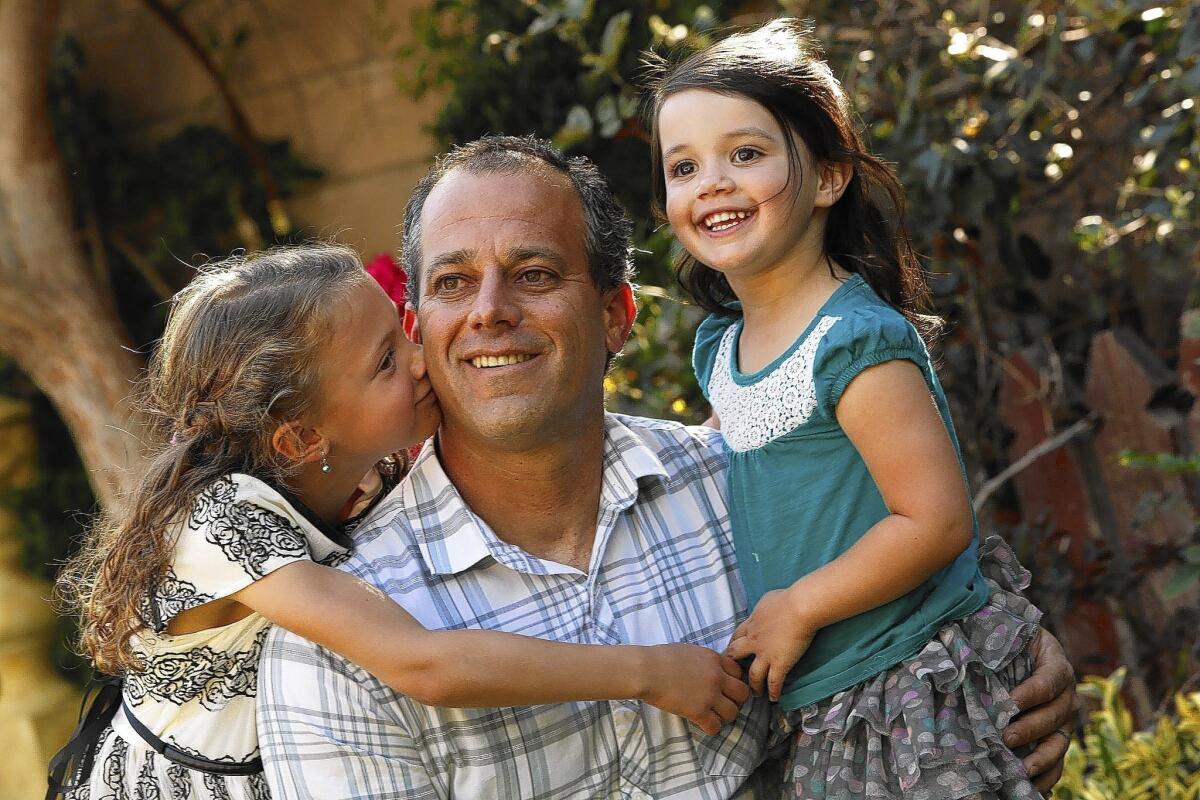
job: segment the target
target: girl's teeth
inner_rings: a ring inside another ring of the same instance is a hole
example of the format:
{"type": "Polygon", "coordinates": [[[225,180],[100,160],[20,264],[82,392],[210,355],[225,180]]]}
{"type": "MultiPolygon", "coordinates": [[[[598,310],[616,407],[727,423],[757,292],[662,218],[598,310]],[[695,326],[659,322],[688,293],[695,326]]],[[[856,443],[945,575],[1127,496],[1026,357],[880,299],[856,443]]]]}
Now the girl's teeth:
{"type": "Polygon", "coordinates": [[[740,211],[735,212],[721,212],[711,215],[704,220],[705,225],[714,231],[728,229],[749,216],[751,212],[740,211]]]}

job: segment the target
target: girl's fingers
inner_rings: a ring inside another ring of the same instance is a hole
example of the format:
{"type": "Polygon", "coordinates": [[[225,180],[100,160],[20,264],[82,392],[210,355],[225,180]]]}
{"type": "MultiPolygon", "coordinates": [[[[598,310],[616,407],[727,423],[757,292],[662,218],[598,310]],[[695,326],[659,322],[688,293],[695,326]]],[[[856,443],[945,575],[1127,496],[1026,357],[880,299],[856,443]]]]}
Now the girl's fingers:
{"type": "Polygon", "coordinates": [[[768,677],[768,696],[772,702],[778,702],[786,676],[787,670],[782,666],[778,664],[773,664],[769,670],[768,677]]]}
{"type": "Polygon", "coordinates": [[[722,721],[723,725],[737,718],[739,711],[739,707],[731,700],[725,697],[720,697],[714,704],[713,709],[722,721]]]}
{"type": "Polygon", "coordinates": [[[727,653],[721,656],[721,665],[723,670],[727,675],[737,679],[740,681],[743,675],[743,671],[741,667],[734,658],[730,656],[727,653]]]}
{"type": "Polygon", "coordinates": [[[749,684],[756,694],[761,695],[764,691],[764,686],[769,666],[765,658],[758,656],[754,660],[749,669],[749,684]]]}
{"type": "Polygon", "coordinates": [[[736,637],[730,641],[725,650],[724,655],[735,661],[754,654],[754,652],[750,645],[748,637],[736,637]]]}
{"type": "Polygon", "coordinates": [[[722,692],[725,697],[729,698],[740,706],[746,702],[750,695],[750,687],[739,677],[729,677],[725,678],[722,685],[722,692]]]}
{"type": "Polygon", "coordinates": [[[723,723],[714,711],[710,710],[699,715],[691,721],[705,733],[711,736],[719,733],[723,723]]]}

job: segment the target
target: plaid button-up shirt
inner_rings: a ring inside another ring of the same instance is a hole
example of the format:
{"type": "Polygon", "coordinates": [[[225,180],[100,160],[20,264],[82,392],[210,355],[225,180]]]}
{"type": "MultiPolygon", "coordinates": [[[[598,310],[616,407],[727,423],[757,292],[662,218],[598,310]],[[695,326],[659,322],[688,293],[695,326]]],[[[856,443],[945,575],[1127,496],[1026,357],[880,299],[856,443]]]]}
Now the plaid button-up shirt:
{"type": "MultiPolygon", "coordinates": [[[[380,588],[431,629],[486,628],[569,642],[611,644],[695,643],[720,650],[745,614],[745,599],[735,568],[725,490],[725,461],[718,432],[652,420],[608,415],[598,525],[589,573],[536,557],[499,539],[466,505],[445,474],[431,446],[425,449],[410,474],[355,532],[356,553],[342,567],[380,588]]],[[[736,721],[711,738],[683,719],[635,701],[578,702],[496,709],[434,708],[401,696],[357,666],[280,628],[266,642],[260,669],[258,710],[261,749],[273,795],[287,800],[357,798],[486,798],[560,800],[567,798],[726,798],[751,795],[749,776],[762,759],[770,714],[763,699],[751,697],[736,721]]]]}

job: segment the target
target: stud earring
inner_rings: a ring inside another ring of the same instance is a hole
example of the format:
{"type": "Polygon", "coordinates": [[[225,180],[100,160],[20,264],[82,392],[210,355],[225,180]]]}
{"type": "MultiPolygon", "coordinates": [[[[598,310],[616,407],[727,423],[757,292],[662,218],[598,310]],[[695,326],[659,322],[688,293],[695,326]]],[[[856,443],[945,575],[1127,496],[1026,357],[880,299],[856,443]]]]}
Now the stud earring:
{"type": "Polygon", "coordinates": [[[327,460],[326,454],[323,454],[320,461],[320,469],[323,474],[327,474],[331,472],[331,467],[327,460]]]}

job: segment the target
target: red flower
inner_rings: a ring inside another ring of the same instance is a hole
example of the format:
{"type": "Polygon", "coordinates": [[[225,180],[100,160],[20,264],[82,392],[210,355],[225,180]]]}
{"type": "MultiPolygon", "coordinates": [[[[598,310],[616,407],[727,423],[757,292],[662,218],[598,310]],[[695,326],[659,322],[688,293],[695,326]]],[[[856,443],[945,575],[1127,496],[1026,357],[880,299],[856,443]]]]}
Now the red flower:
{"type": "Polygon", "coordinates": [[[380,253],[371,259],[365,266],[366,271],[378,282],[385,292],[396,304],[399,309],[403,310],[407,297],[407,275],[390,253],[380,253]]]}

